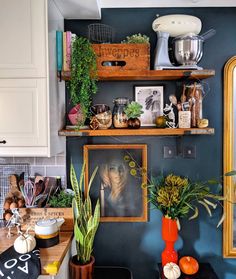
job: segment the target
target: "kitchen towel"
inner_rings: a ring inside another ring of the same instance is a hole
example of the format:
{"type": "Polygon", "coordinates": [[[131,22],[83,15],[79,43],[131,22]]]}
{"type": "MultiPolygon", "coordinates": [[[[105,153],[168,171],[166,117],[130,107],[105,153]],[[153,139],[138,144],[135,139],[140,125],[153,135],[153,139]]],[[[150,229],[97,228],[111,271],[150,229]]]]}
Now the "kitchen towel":
{"type": "Polygon", "coordinates": [[[32,251],[28,253],[24,254],[20,254],[16,252],[13,246],[9,248],[1,254],[0,255],[0,278],[13,279],[37,279],[40,274],[41,274],[40,253],[39,249],[36,248],[32,251]]]}

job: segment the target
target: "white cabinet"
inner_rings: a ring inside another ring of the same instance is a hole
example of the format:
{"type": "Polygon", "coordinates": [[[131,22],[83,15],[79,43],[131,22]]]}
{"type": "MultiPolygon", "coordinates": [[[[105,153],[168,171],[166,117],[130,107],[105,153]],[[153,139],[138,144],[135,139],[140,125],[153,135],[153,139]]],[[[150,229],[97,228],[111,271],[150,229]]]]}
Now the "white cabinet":
{"type": "Polygon", "coordinates": [[[46,35],[47,29],[47,1],[41,0],[0,0],[0,36],[1,40],[0,53],[0,78],[46,77],[47,73],[47,58],[45,54],[47,47],[47,39],[46,35]]]}
{"type": "Polygon", "coordinates": [[[46,79],[0,79],[0,117],[1,121],[0,128],[0,141],[6,141],[3,147],[32,146],[47,146],[47,112],[46,79]]]}
{"type": "Polygon", "coordinates": [[[55,54],[56,48],[56,30],[64,30],[64,19],[55,6],[53,0],[0,0],[0,36],[5,40],[1,40],[0,49],[0,156],[40,156],[44,157],[54,155],[65,150],[65,140],[58,136],[58,131],[62,128],[64,123],[65,101],[65,86],[63,82],[59,84],[56,77],[57,73],[56,68],[55,54]]]}

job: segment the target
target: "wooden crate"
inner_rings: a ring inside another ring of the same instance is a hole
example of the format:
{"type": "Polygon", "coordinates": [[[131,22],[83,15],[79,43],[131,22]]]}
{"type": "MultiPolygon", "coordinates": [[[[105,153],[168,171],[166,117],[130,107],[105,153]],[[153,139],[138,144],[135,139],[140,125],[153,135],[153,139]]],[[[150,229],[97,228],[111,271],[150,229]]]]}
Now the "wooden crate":
{"type": "Polygon", "coordinates": [[[40,219],[60,218],[64,218],[66,220],[65,221],[59,230],[64,231],[73,231],[73,215],[72,208],[20,208],[19,211],[20,214],[23,219],[24,223],[23,221],[22,229],[25,230],[29,224],[32,227],[34,227],[36,221],[40,219]]]}
{"type": "Polygon", "coordinates": [[[97,66],[98,70],[150,70],[150,44],[92,44],[93,48],[97,56],[97,66]]]}

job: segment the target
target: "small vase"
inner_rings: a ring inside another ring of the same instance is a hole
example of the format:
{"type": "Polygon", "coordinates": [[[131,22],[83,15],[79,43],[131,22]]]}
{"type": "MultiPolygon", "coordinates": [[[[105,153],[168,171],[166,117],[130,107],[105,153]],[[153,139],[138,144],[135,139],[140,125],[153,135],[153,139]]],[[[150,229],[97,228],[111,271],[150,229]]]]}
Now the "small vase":
{"type": "Polygon", "coordinates": [[[172,262],[177,264],[178,260],[178,255],[174,248],[174,245],[176,241],[178,238],[178,234],[177,221],[164,217],[162,217],[162,238],[165,242],[166,246],[162,253],[161,258],[162,256],[162,266],[165,266],[167,263],[172,262]]]}
{"type": "Polygon", "coordinates": [[[73,279],[93,279],[93,273],[94,269],[95,259],[92,255],[91,257],[91,261],[88,263],[83,265],[79,264],[79,263],[77,259],[77,255],[76,255],[72,257],[69,262],[70,278],[73,279]]]}
{"type": "Polygon", "coordinates": [[[137,118],[129,118],[128,121],[128,128],[132,129],[136,129],[140,128],[141,124],[141,121],[137,118]]]}

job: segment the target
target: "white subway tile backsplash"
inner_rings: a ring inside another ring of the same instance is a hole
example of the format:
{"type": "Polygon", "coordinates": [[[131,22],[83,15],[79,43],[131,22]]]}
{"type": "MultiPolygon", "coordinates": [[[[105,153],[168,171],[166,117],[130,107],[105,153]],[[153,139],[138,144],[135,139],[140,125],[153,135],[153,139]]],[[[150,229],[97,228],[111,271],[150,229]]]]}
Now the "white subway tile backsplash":
{"type": "Polygon", "coordinates": [[[55,156],[51,157],[36,157],[36,163],[34,164],[39,165],[54,165],[56,164],[56,160],[55,156]]]}
{"type": "Polygon", "coordinates": [[[35,176],[35,174],[39,174],[43,176],[60,176],[62,181],[62,186],[65,187],[66,179],[66,155],[64,151],[56,156],[48,158],[49,157],[0,157],[0,164],[4,164],[15,163],[17,164],[22,163],[28,163],[30,166],[30,176],[35,176]]]}
{"type": "Polygon", "coordinates": [[[30,169],[30,176],[35,176],[36,174],[44,176],[46,176],[46,166],[31,166],[30,169]]]}
{"type": "Polygon", "coordinates": [[[31,165],[35,164],[35,158],[33,157],[13,157],[13,162],[16,163],[24,163],[33,164],[31,165]]]}
{"type": "Polygon", "coordinates": [[[56,165],[64,165],[62,166],[66,165],[66,157],[64,156],[56,156],[56,165]]]}
{"type": "Polygon", "coordinates": [[[64,166],[46,166],[46,176],[66,176],[66,167],[64,166]]]}
{"type": "Polygon", "coordinates": [[[0,164],[4,164],[13,163],[13,157],[0,157],[0,164]]]}

